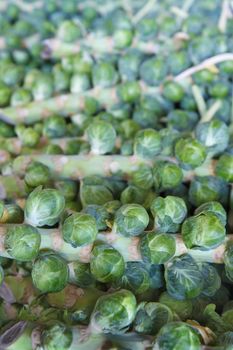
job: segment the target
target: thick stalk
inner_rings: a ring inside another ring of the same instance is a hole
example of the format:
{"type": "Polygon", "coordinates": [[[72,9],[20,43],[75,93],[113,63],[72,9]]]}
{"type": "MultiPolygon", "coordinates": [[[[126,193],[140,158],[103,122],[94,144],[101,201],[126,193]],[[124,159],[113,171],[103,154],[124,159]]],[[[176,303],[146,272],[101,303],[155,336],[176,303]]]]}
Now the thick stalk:
{"type": "MultiPolygon", "coordinates": [[[[88,262],[90,261],[93,244],[82,247],[74,248],[63,240],[61,232],[59,229],[38,229],[39,233],[41,236],[41,249],[52,249],[63,257],[69,262],[75,261],[88,262]]],[[[98,234],[97,239],[112,246],[121,253],[125,261],[141,261],[142,259],[140,252],[140,237],[126,237],[114,232],[102,232],[98,234]]],[[[185,253],[189,254],[199,261],[202,261],[216,263],[223,263],[224,254],[228,240],[233,240],[233,235],[231,234],[227,235],[225,241],[221,245],[214,249],[208,250],[187,249],[180,234],[175,234],[174,236],[176,240],[176,251],[175,256],[179,256],[185,253]]],[[[6,234],[8,225],[0,225],[0,256],[11,258],[10,256],[6,251],[4,245],[4,238],[6,234]]],[[[69,268],[72,269],[72,263],[69,268]]]]}
{"type": "MultiPolygon", "coordinates": [[[[133,174],[142,164],[146,164],[155,167],[157,162],[163,160],[177,163],[176,159],[171,157],[161,156],[156,157],[152,162],[135,156],[107,155],[93,155],[88,155],[67,156],[53,155],[39,155],[19,156],[13,161],[12,168],[13,174],[23,175],[29,163],[35,161],[41,162],[49,167],[52,173],[53,173],[58,177],[70,178],[79,180],[86,176],[93,175],[107,176],[116,175],[127,179],[131,178],[133,174]]],[[[199,167],[191,171],[183,171],[184,177],[184,181],[189,181],[196,175],[200,176],[213,175],[215,167],[216,161],[209,159],[199,167]]]]}

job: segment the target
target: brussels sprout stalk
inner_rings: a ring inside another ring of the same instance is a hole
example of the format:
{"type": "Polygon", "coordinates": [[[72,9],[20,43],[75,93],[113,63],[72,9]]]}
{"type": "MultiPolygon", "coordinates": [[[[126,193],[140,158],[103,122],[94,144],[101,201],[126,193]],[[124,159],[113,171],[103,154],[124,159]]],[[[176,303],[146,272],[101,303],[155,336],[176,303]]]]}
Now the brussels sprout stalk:
{"type": "MultiPolygon", "coordinates": [[[[91,252],[93,248],[92,244],[81,247],[74,248],[63,240],[62,234],[59,229],[37,229],[41,239],[40,249],[50,249],[56,252],[66,260],[71,262],[73,261],[78,261],[88,263],[91,259],[91,252]]],[[[98,234],[97,239],[102,242],[110,245],[120,252],[125,261],[141,261],[142,259],[139,246],[140,242],[140,237],[125,237],[113,231],[111,232],[102,232],[98,234]]],[[[188,249],[185,245],[180,234],[172,234],[175,238],[176,248],[174,257],[187,253],[199,261],[206,262],[223,263],[224,259],[224,255],[228,242],[233,240],[233,234],[228,234],[224,242],[216,248],[210,250],[188,249]]],[[[8,228],[13,226],[12,225],[0,225],[0,256],[11,258],[13,257],[5,250],[4,241],[8,228]]],[[[70,262],[70,270],[74,269],[73,268],[70,262]]],[[[14,225],[15,226],[19,227],[22,225],[14,225]]]]}

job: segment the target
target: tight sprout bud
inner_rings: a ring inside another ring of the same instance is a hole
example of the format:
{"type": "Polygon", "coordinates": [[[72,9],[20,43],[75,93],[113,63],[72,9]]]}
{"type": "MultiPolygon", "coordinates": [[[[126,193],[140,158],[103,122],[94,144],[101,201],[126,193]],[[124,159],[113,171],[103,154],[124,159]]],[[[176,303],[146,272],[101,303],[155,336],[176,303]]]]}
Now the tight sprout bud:
{"type": "Polygon", "coordinates": [[[8,105],[10,101],[11,95],[11,91],[10,87],[8,87],[5,83],[1,82],[0,83],[0,107],[4,107],[8,105]]]}
{"type": "Polygon", "coordinates": [[[63,150],[62,149],[59,145],[53,144],[49,144],[44,148],[44,152],[45,154],[56,155],[63,154],[63,150]]]}
{"type": "Polygon", "coordinates": [[[175,254],[176,249],[176,245],[175,238],[171,235],[165,233],[157,234],[153,232],[148,232],[150,233],[147,233],[141,238],[140,243],[140,250],[142,257],[143,261],[150,264],[162,264],[170,260],[175,254]]]}
{"type": "Polygon", "coordinates": [[[156,335],[161,328],[166,324],[172,322],[174,319],[174,313],[169,307],[158,302],[141,302],[138,306],[136,316],[134,322],[134,328],[136,332],[149,335],[156,335]]]}
{"type": "Polygon", "coordinates": [[[206,151],[204,146],[196,140],[191,138],[181,138],[176,142],[175,147],[175,155],[178,160],[179,161],[182,168],[186,170],[194,169],[199,166],[205,161],[206,157],[206,151]]]}
{"type": "Polygon", "coordinates": [[[169,307],[174,313],[178,315],[178,316],[181,320],[185,320],[191,318],[193,310],[193,307],[192,300],[178,300],[169,295],[167,292],[164,292],[160,295],[159,302],[169,307]]]}
{"type": "Polygon", "coordinates": [[[139,295],[147,291],[150,287],[150,279],[149,272],[144,263],[137,261],[133,261],[131,262],[127,262],[125,271],[122,277],[117,281],[115,285],[125,289],[130,290],[136,295],[139,295]]]}
{"type": "Polygon", "coordinates": [[[221,279],[217,270],[213,265],[214,264],[211,264],[203,262],[204,263],[198,263],[200,269],[202,273],[203,277],[204,284],[203,287],[202,295],[204,295],[208,297],[213,297],[219,289],[221,286],[221,279]]]}
{"type": "Polygon", "coordinates": [[[71,93],[77,94],[90,89],[91,85],[89,77],[87,74],[82,74],[78,73],[80,74],[74,74],[71,79],[70,84],[70,89],[71,93]]]}
{"type": "Polygon", "coordinates": [[[94,86],[99,86],[103,88],[105,88],[113,86],[118,82],[119,78],[118,72],[117,71],[112,63],[108,62],[100,62],[95,65],[92,70],[92,79],[94,86]]]}
{"type": "Polygon", "coordinates": [[[119,49],[123,49],[130,46],[132,42],[133,38],[133,34],[132,30],[128,29],[120,29],[116,31],[115,31],[114,35],[114,39],[115,47],[119,49]]]}
{"type": "Polygon", "coordinates": [[[217,163],[215,171],[216,171],[216,175],[221,178],[228,182],[233,182],[233,155],[229,154],[224,154],[218,159],[217,163]]]}
{"type": "Polygon", "coordinates": [[[94,276],[96,280],[104,283],[116,281],[118,279],[123,275],[125,269],[125,265],[124,260],[120,253],[112,247],[106,244],[99,244],[93,248],[91,255],[90,266],[91,272],[93,276],[94,276]]]}
{"type": "Polygon", "coordinates": [[[86,131],[88,140],[91,146],[91,151],[96,154],[104,154],[108,153],[112,151],[115,145],[116,137],[116,132],[114,128],[110,123],[103,121],[94,121],[94,122],[90,124],[86,131]]]}
{"type": "Polygon", "coordinates": [[[68,266],[65,260],[61,257],[52,252],[44,252],[38,257],[33,265],[31,274],[34,285],[38,289],[43,293],[54,292],[59,292],[65,287],[68,282],[69,274],[68,266]]]}
{"type": "Polygon", "coordinates": [[[107,223],[109,219],[110,221],[110,214],[106,208],[100,205],[96,205],[92,204],[94,205],[89,205],[84,208],[83,211],[85,213],[90,215],[95,219],[97,227],[98,230],[103,231],[107,229],[107,223]]]}
{"type": "Polygon", "coordinates": [[[226,250],[224,257],[224,261],[226,274],[229,279],[229,280],[233,282],[233,244],[229,244],[226,250]]]}
{"type": "Polygon", "coordinates": [[[213,176],[198,176],[193,179],[190,185],[189,192],[189,201],[195,206],[200,206],[200,205],[210,201],[217,201],[224,205],[227,205],[229,188],[227,182],[220,178],[213,176]]]}
{"type": "Polygon", "coordinates": [[[36,161],[29,164],[26,170],[24,180],[28,186],[35,187],[39,186],[40,185],[45,185],[49,182],[50,178],[50,172],[49,168],[45,165],[39,162],[36,162],[36,161]]]}
{"type": "Polygon", "coordinates": [[[158,155],[161,150],[161,137],[158,131],[157,131],[153,129],[145,129],[138,132],[135,137],[134,144],[134,154],[138,156],[145,159],[152,159],[157,155],[158,155]]]}
{"type": "Polygon", "coordinates": [[[225,210],[223,206],[219,202],[215,201],[210,201],[212,202],[208,202],[201,205],[195,210],[195,215],[211,213],[215,215],[221,222],[223,226],[226,226],[227,220],[227,215],[225,210]]]}
{"type": "Polygon", "coordinates": [[[61,193],[54,189],[42,189],[42,186],[38,186],[33,192],[31,192],[26,201],[25,208],[25,218],[27,223],[40,227],[45,225],[52,226],[58,222],[61,215],[65,207],[65,200],[61,193]]]}
{"type": "Polygon", "coordinates": [[[95,241],[98,231],[95,219],[91,215],[83,213],[74,213],[68,217],[64,222],[62,226],[62,233],[64,241],[70,244],[74,247],[79,247],[91,244],[95,241]]]}
{"type": "Polygon", "coordinates": [[[212,155],[216,155],[224,151],[227,147],[229,139],[229,129],[227,125],[223,122],[217,119],[214,119],[209,122],[201,123],[200,122],[196,128],[195,133],[197,140],[201,142],[205,147],[206,148],[208,153],[212,155]]]}
{"type": "Polygon", "coordinates": [[[16,128],[16,132],[19,138],[22,143],[22,145],[32,148],[33,148],[38,145],[40,138],[40,134],[36,130],[31,127],[28,127],[26,128],[23,127],[19,129],[16,128]],[[19,132],[17,131],[19,130],[19,132]]]}
{"type": "Polygon", "coordinates": [[[49,327],[43,331],[42,336],[42,340],[43,348],[46,350],[69,350],[72,343],[73,338],[72,334],[72,330],[63,324],[59,323],[49,327]]]}
{"type": "Polygon", "coordinates": [[[23,223],[24,219],[24,212],[21,207],[18,204],[12,203],[8,204],[3,205],[3,208],[1,205],[0,214],[0,223],[11,223],[9,224],[18,223],[23,223]],[[2,212],[2,216],[1,214],[2,212]]]}
{"type": "Polygon", "coordinates": [[[203,278],[202,272],[199,267],[199,266],[192,257],[187,254],[177,257],[175,257],[172,261],[168,263],[165,269],[165,276],[167,291],[172,297],[179,300],[190,299],[197,297],[202,292],[204,283],[203,278]]]}
{"type": "Polygon", "coordinates": [[[119,96],[122,101],[123,102],[127,103],[131,103],[135,102],[139,99],[141,94],[141,90],[140,86],[137,81],[133,81],[131,82],[127,82],[123,83],[118,87],[118,91],[117,91],[119,96]]]}
{"type": "Polygon", "coordinates": [[[224,226],[217,216],[209,212],[210,213],[201,213],[195,216],[186,219],[182,226],[182,235],[185,245],[190,249],[195,248],[199,248],[209,250],[207,249],[212,249],[220,245],[225,240],[226,230],[224,226]]]}
{"type": "Polygon", "coordinates": [[[66,123],[64,118],[60,116],[51,116],[44,121],[43,130],[43,135],[49,138],[59,138],[64,136],[66,132],[66,123]]]}
{"type": "Polygon", "coordinates": [[[95,282],[94,276],[91,274],[90,265],[89,263],[83,263],[78,261],[74,261],[72,264],[74,273],[74,278],[73,282],[82,288],[85,288],[94,284],[95,282]]]}
{"type": "Polygon", "coordinates": [[[156,343],[153,349],[154,350],[158,348],[161,350],[177,350],[175,349],[184,350],[201,350],[201,345],[199,333],[193,328],[189,324],[180,322],[171,322],[163,326],[158,334],[156,339],[156,343]]]}
{"type": "Polygon", "coordinates": [[[108,333],[113,333],[111,334],[126,332],[133,321],[135,317],[136,311],[136,299],[132,292],[125,290],[120,290],[115,292],[99,298],[96,304],[91,317],[91,323],[93,330],[97,329],[97,332],[108,333]]]}
{"type": "Polygon", "coordinates": [[[178,187],[181,183],[183,178],[183,174],[181,169],[175,164],[171,162],[159,161],[161,162],[156,163],[156,164],[153,169],[153,176],[155,189],[160,191],[174,188],[178,187]]]}
{"type": "Polygon", "coordinates": [[[151,204],[151,211],[154,218],[154,229],[158,232],[171,232],[169,233],[177,232],[181,223],[182,223],[185,218],[187,214],[187,208],[185,203],[183,199],[179,197],[173,196],[168,196],[164,198],[160,197],[155,198],[151,204]]]}
{"type": "Polygon", "coordinates": [[[36,258],[39,252],[40,245],[41,241],[41,237],[37,229],[29,225],[25,224],[21,224],[20,226],[10,226],[7,230],[6,235],[4,241],[4,245],[6,250],[11,257],[17,260],[22,261],[30,261],[36,258]]]}
{"type": "Polygon", "coordinates": [[[149,220],[149,216],[147,212],[144,207],[138,204],[126,204],[121,207],[116,213],[115,218],[114,225],[116,232],[123,235],[127,237],[132,236],[137,236],[141,234],[146,228],[148,226],[149,220]]]}
{"type": "Polygon", "coordinates": [[[16,106],[21,106],[25,104],[27,104],[32,101],[32,96],[29,90],[22,88],[20,88],[14,92],[13,93],[11,97],[11,106],[15,107],[16,106]]]}
{"type": "Polygon", "coordinates": [[[70,20],[66,20],[60,24],[59,29],[57,35],[60,40],[66,43],[72,43],[78,39],[80,39],[82,35],[79,27],[77,24],[70,20]]]}
{"type": "Polygon", "coordinates": [[[172,81],[169,81],[165,83],[163,90],[163,95],[169,100],[173,102],[177,102],[181,101],[184,95],[184,91],[181,85],[177,83],[172,81]]]}
{"type": "Polygon", "coordinates": [[[151,167],[147,165],[143,165],[143,163],[137,170],[133,172],[132,176],[132,180],[133,184],[139,188],[146,189],[144,190],[150,189],[153,185],[153,179],[151,167]]]}

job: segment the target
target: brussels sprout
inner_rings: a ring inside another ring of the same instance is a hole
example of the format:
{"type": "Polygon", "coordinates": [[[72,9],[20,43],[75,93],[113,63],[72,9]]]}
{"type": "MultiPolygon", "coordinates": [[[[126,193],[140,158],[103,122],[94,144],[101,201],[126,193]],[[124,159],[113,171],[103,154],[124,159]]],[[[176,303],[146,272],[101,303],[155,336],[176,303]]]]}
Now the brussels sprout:
{"type": "Polygon", "coordinates": [[[223,180],[219,178],[212,176],[197,176],[192,180],[189,190],[189,201],[195,206],[199,206],[204,203],[211,201],[219,201],[221,204],[226,205],[228,200],[228,195],[229,191],[227,183],[223,180]]]}
{"type": "Polygon", "coordinates": [[[155,347],[152,349],[155,350],[157,345],[160,350],[188,350],[186,349],[193,350],[201,350],[201,344],[200,337],[198,331],[191,327],[189,324],[181,322],[172,322],[163,326],[158,334],[156,341],[155,347]]]}
{"type": "Polygon", "coordinates": [[[71,20],[64,20],[59,26],[59,28],[57,34],[58,38],[62,41],[66,43],[72,43],[81,38],[82,36],[80,27],[73,21],[71,20]]]}
{"type": "Polygon", "coordinates": [[[137,170],[133,172],[132,177],[132,181],[134,185],[145,190],[149,189],[153,186],[153,182],[152,171],[151,167],[145,164],[146,165],[141,164],[137,170]]]}
{"type": "Polygon", "coordinates": [[[161,137],[158,131],[157,131],[153,129],[145,129],[138,132],[135,137],[134,144],[134,154],[138,156],[145,159],[152,159],[157,155],[158,155],[161,150],[161,137]]]}
{"type": "Polygon", "coordinates": [[[118,63],[118,68],[120,76],[123,81],[132,81],[137,79],[139,74],[139,68],[142,61],[142,55],[139,51],[133,50],[129,50],[119,58],[118,63]]]}
{"type": "Polygon", "coordinates": [[[99,86],[103,88],[105,88],[113,86],[118,82],[119,78],[118,72],[117,71],[112,63],[106,62],[102,62],[95,64],[92,70],[92,77],[93,85],[95,86],[99,86]]]}
{"type": "Polygon", "coordinates": [[[122,234],[122,235],[127,237],[140,235],[146,228],[148,226],[149,220],[149,216],[146,210],[141,205],[137,204],[126,204],[121,207],[121,208],[117,210],[115,217],[114,224],[114,229],[117,233],[122,234]]]}
{"type": "Polygon", "coordinates": [[[98,231],[95,219],[91,215],[83,213],[74,213],[67,218],[66,218],[62,226],[62,234],[64,241],[70,244],[74,247],[79,247],[91,244],[95,241],[98,231]]]}
{"type": "Polygon", "coordinates": [[[63,179],[65,180],[57,180],[54,185],[56,189],[58,189],[62,194],[66,200],[72,200],[76,199],[78,190],[78,185],[76,181],[68,179],[63,179]]]}
{"type": "Polygon", "coordinates": [[[169,53],[168,63],[169,69],[172,75],[177,75],[188,68],[191,64],[190,59],[188,56],[186,51],[184,50],[180,50],[178,51],[177,51],[169,53]]]}
{"type": "Polygon", "coordinates": [[[4,73],[2,77],[1,76],[3,83],[4,83],[11,87],[14,87],[21,84],[24,76],[24,70],[22,66],[13,64],[9,64],[4,67],[4,73]]]}
{"type": "Polygon", "coordinates": [[[233,155],[229,154],[225,154],[221,155],[217,162],[217,164],[215,170],[217,176],[228,182],[233,182],[233,155]]]}
{"type": "Polygon", "coordinates": [[[222,334],[218,337],[218,343],[220,346],[224,346],[224,349],[227,350],[232,350],[233,340],[233,333],[232,331],[228,331],[222,334]]]}
{"type": "Polygon", "coordinates": [[[229,140],[229,131],[227,125],[223,122],[219,120],[215,119],[211,120],[211,121],[203,123],[199,123],[196,128],[195,133],[197,140],[201,142],[205,147],[208,153],[209,153],[213,156],[218,154],[224,151],[227,147],[229,140]]]}
{"type": "Polygon", "coordinates": [[[158,121],[158,117],[154,111],[143,108],[139,106],[140,107],[136,107],[133,113],[133,120],[139,124],[142,128],[153,128],[157,127],[158,121]]]}
{"type": "Polygon", "coordinates": [[[91,88],[91,83],[89,78],[87,74],[82,74],[78,73],[73,75],[70,81],[70,89],[71,93],[76,94],[78,94],[88,90],[91,88]]]}
{"type": "Polygon", "coordinates": [[[91,151],[96,154],[104,154],[108,153],[112,151],[115,145],[116,137],[116,132],[112,125],[110,123],[103,121],[94,121],[94,122],[90,124],[86,131],[88,140],[91,146],[91,151]]]}
{"type": "Polygon", "coordinates": [[[161,138],[162,149],[161,154],[162,154],[166,156],[173,156],[175,143],[180,138],[180,134],[177,130],[170,128],[163,128],[159,131],[161,138]]]}
{"type": "Polygon", "coordinates": [[[139,98],[141,94],[141,89],[139,83],[136,81],[129,81],[119,85],[117,88],[117,93],[122,102],[129,103],[131,103],[136,102],[139,98]]]}
{"type": "Polygon", "coordinates": [[[141,238],[140,243],[140,250],[142,257],[143,261],[150,264],[162,264],[166,262],[171,259],[174,255],[176,250],[176,245],[175,238],[171,235],[164,233],[157,234],[153,232],[148,232],[141,238]]]}
{"type": "Polygon", "coordinates": [[[156,335],[161,328],[168,323],[172,322],[174,320],[174,316],[172,310],[167,306],[158,302],[141,302],[138,306],[136,316],[134,322],[134,328],[136,332],[144,334],[152,335],[156,335]]]}
{"type": "Polygon", "coordinates": [[[48,118],[44,121],[43,128],[43,135],[49,138],[59,138],[64,136],[66,132],[67,128],[66,123],[63,117],[55,115],[48,118]]]}
{"type": "Polygon", "coordinates": [[[122,132],[125,138],[129,139],[130,138],[134,137],[137,132],[139,131],[140,127],[138,123],[131,119],[126,119],[121,122],[122,132]]]}
{"type": "Polygon", "coordinates": [[[207,250],[212,249],[218,246],[225,241],[226,230],[222,222],[218,218],[218,217],[210,212],[203,212],[195,216],[187,218],[184,222],[182,226],[182,235],[185,245],[190,249],[195,248],[199,248],[207,250]]]}
{"type": "Polygon", "coordinates": [[[125,271],[121,278],[117,281],[116,281],[115,285],[125,289],[130,290],[136,295],[139,295],[147,291],[150,287],[150,280],[149,273],[147,269],[144,264],[138,261],[136,262],[127,262],[126,264],[125,271]]]}
{"type": "Polygon", "coordinates": [[[90,265],[89,263],[83,263],[78,261],[74,261],[72,264],[73,268],[73,272],[74,274],[72,282],[73,282],[82,288],[85,288],[90,286],[94,284],[95,282],[94,276],[91,274],[90,265]]]}
{"type": "Polygon", "coordinates": [[[115,31],[113,37],[115,47],[119,49],[123,49],[128,47],[132,44],[133,38],[133,33],[131,29],[119,29],[115,31]]]}
{"type": "Polygon", "coordinates": [[[3,121],[0,120],[0,137],[9,138],[14,137],[15,135],[14,128],[13,126],[8,124],[3,121]]]}
{"type": "Polygon", "coordinates": [[[154,58],[149,58],[147,59],[141,64],[140,69],[140,78],[148,84],[153,86],[154,85],[159,85],[161,82],[166,77],[168,72],[168,68],[164,61],[164,57],[158,57],[154,58]]]}
{"type": "Polygon", "coordinates": [[[81,183],[80,192],[80,196],[83,207],[84,207],[91,204],[102,205],[114,199],[112,191],[106,185],[102,179],[98,177],[91,177],[91,176],[83,179],[81,183]]]}
{"type": "Polygon", "coordinates": [[[62,149],[59,145],[53,144],[48,144],[43,150],[44,153],[46,154],[55,155],[59,155],[63,154],[63,150],[62,149]]]}
{"type": "Polygon", "coordinates": [[[187,208],[185,203],[183,199],[175,196],[168,196],[164,198],[160,197],[155,198],[151,204],[150,208],[154,219],[154,229],[158,232],[172,232],[170,233],[176,232],[179,228],[179,224],[181,224],[185,218],[187,214],[187,208]]]}
{"type": "Polygon", "coordinates": [[[124,204],[134,203],[143,205],[146,200],[148,197],[148,192],[137,187],[132,185],[128,185],[122,192],[120,198],[121,202],[124,206],[124,204]]]}
{"type": "Polygon", "coordinates": [[[105,207],[104,207],[100,205],[96,205],[92,204],[93,205],[87,205],[83,210],[83,212],[90,215],[95,219],[97,227],[98,230],[102,231],[106,230],[108,226],[107,224],[110,219],[110,214],[105,207]]]}
{"type": "Polygon", "coordinates": [[[51,75],[44,73],[40,73],[40,74],[34,82],[33,81],[32,92],[31,90],[34,100],[38,101],[42,101],[43,100],[48,99],[53,95],[54,89],[53,79],[51,75]]]}
{"type": "Polygon", "coordinates": [[[221,286],[221,279],[216,268],[211,264],[205,263],[198,263],[198,264],[203,276],[203,280],[204,282],[202,294],[208,297],[214,297],[216,293],[219,289],[221,286]]]}
{"type": "Polygon", "coordinates": [[[185,320],[191,318],[192,315],[193,305],[191,300],[178,300],[169,295],[167,292],[163,292],[160,296],[159,298],[159,302],[163,304],[168,306],[174,313],[178,315],[181,320],[185,320]]]}
{"type": "Polygon", "coordinates": [[[168,126],[169,126],[177,130],[182,132],[185,131],[192,131],[198,122],[199,118],[197,113],[192,111],[187,111],[176,109],[174,109],[169,112],[167,117],[168,121],[168,126]]]}
{"type": "Polygon", "coordinates": [[[225,324],[228,325],[229,329],[232,330],[233,324],[233,305],[232,301],[230,301],[225,305],[224,306],[224,307],[222,315],[222,319],[225,324]]]}
{"type": "Polygon", "coordinates": [[[215,82],[209,87],[208,91],[209,95],[215,98],[219,98],[221,99],[227,97],[229,94],[229,86],[226,82],[218,81],[216,82],[215,82]]]}
{"type": "Polygon", "coordinates": [[[146,41],[154,38],[156,35],[158,31],[158,25],[153,17],[153,16],[151,17],[145,17],[141,19],[137,24],[136,22],[136,33],[139,37],[142,40],[146,40],[146,41]]]}
{"type": "Polygon", "coordinates": [[[11,95],[11,91],[10,87],[7,86],[4,82],[0,82],[0,107],[4,107],[8,105],[10,101],[11,95]]]}
{"type": "Polygon", "coordinates": [[[99,330],[103,333],[112,333],[114,334],[119,333],[126,332],[129,327],[133,321],[135,317],[136,311],[136,300],[134,295],[130,291],[124,290],[120,290],[99,298],[96,304],[91,317],[91,324],[93,328],[99,330]]]}
{"type": "Polygon", "coordinates": [[[29,164],[26,169],[25,174],[24,180],[27,185],[32,187],[36,187],[40,185],[45,185],[49,182],[50,178],[50,172],[49,168],[45,165],[39,162],[34,161],[29,164]]]}
{"type": "Polygon", "coordinates": [[[61,215],[65,207],[65,200],[63,196],[62,196],[60,192],[54,189],[42,189],[42,186],[38,186],[35,190],[31,192],[26,201],[25,208],[25,218],[26,222],[35,226],[40,227],[45,225],[52,226],[58,222],[61,215]]]}
{"type": "Polygon", "coordinates": [[[66,91],[68,91],[70,86],[70,74],[64,70],[63,70],[61,65],[55,65],[53,69],[54,87],[55,92],[59,92],[60,93],[66,91]]]}
{"type": "Polygon", "coordinates": [[[42,332],[42,342],[44,349],[49,350],[58,350],[62,349],[65,350],[69,350],[73,339],[72,330],[65,325],[60,323],[57,323],[57,324],[50,326],[42,332]]]}
{"type": "Polygon", "coordinates": [[[96,280],[104,283],[116,281],[118,279],[123,275],[125,269],[125,265],[124,260],[120,253],[112,247],[106,244],[99,244],[94,247],[91,254],[90,269],[92,274],[96,280]]]}
{"type": "Polygon", "coordinates": [[[27,146],[28,147],[33,148],[37,146],[40,140],[40,135],[38,132],[38,131],[31,127],[27,127],[27,128],[22,125],[17,125],[17,128],[16,126],[15,131],[23,146],[27,146]]]}
{"type": "Polygon", "coordinates": [[[163,95],[169,100],[173,102],[177,102],[181,101],[184,95],[184,91],[181,85],[173,81],[169,81],[164,84],[163,93],[163,95]]]}
{"type": "Polygon", "coordinates": [[[39,250],[41,241],[41,237],[37,229],[29,225],[25,224],[21,224],[20,226],[10,226],[7,230],[4,241],[4,245],[6,250],[11,257],[17,260],[22,261],[30,261],[37,257],[39,250]]]}
{"type": "Polygon", "coordinates": [[[0,223],[12,223],[10,224],[17,223],[23,223],[24,219],[24,212],[20,206],[14,203],[8,203],[10,204],[1,205],[0,214],[0,223]],[[2,216],[1,214],[2,212],[2,216]]]}
{"type": "Polygon", "coordinates": [[[165,277],[167,290],[170,295],[174,298],[179,300],[190,299],[197,297],[201,293],[203,289],[203,285],[204,283],[202,273],[198,265],[190,255],[186,254],[178,257],[175,257],[172,261],[168,263],[165,269],[165,277]]]}
{"type": "Polygon", "coordinates": [[[154,289],[158,289],[164,287],[165,283],[164,278],[164,269],[163,265],[154,264],[150,264],[149,267],[149,272],[151,288],[154,289]]]}
{"type": "Polygon", "coordinates": [[[195,215],[202,214],[211,213],[217,216],[217,217],[221,222],[223,226],[226,226],[227,220],[227,215],[225,210],[222,205],[218,202],[214,201],[210,202],[208,202],[201,205],[195,210],[195,215]]]}
{"type": "Polygon", "coordinates": [[[225,252],[224,257],[225,271],[227,276],[229,280],[233,282],[233,245],[231,244],[229,244],[225,252]]]}
{"type": "Polygon", "coordinates": [[[175,164],[171,162],[167,161],[158,161],[154,167],[152,171],[153,171],[153,176],[155,189],[160,191],[175,188],[181,184],[183,178],[183,174],[181,169],[175,164]]]}
{"type": "Polygon", "coordinates": [[[66,285],[68,283],[69,275],[68,265],[63,258],[57,255],[52,252],[44,252],[37,258],[33,265],[31,274],[33,282],[36,288],[40,290],[42,293],[55,292],[61,291],[66,285]]]}
{"type": "Polygon", "coordinates": [[[19,88],[19,89],[12,93],[10,102],[11,106],[15,107],[16,106],[21,106],[25,104],[27,104],[32,101],[32,96],[29,90],[23,88],[19,88]]]}
{"type": "Polygon", "coordinates": [[[200,166],[205,160],[206,158],[206,151],[204,146],[196,140],[191,138],[181,138],[176,142],[175,147],[175,155],[183,169],[188,170],[193,169],[200,166]]]}
{"type": "Polygon", "coordinates": [[[1,265],[0,266],[0,287],[3,282],[4,278],[4,271],[1,265]]]}

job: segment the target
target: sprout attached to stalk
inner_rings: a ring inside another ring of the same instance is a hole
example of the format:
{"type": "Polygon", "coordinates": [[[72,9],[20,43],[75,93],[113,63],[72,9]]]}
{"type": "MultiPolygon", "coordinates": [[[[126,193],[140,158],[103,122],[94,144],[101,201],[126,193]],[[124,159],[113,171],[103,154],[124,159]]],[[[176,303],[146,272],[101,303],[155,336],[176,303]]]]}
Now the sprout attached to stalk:
{"type": "Polygon", "coordinates": [[[176,142],[175,147],[175,155],[180,164],[183,169],[187,170],[194,169],[199,166],[205,161],[206,157],[206,152],[205,148],[201,143],[194,139],[190,138],[181,138],[176,142]]]}
{"type": "Polygon", "coordinates": [[[112,125],[110,123],[103,121],[94,121],[94,122],[90,124],[86,131],[88,140],[91,146],[91,151],[95,154],[104,154],[108,153],[112,151],[115,145],[116,137],[116,132],[112,125]]]}
{"type": "Polygon", "coordinates": [[[161,150],[161,137],[158,131],[157,131],[153,129],[145,129],[138,132],[135,137],[134,144],[134,151],[135,155],[136,155],[143,159],[154,159],[156,155],[158,155],[161,150]]]}
{"type": "Polygon", "coordinates": [[[97,236],[98,231],[95,219],[91,215],[83,213],[74,213],[68,217],[64,222],[62,226],[62,233],[64,241],[71,244],[74,247],[81,247],[90,244],[94,242],[97,236]]]}
{"type": "Polygon", "coordinates": [[[31,226],[26,224],[15,226],[9,226],[6,233],[4,241],[4,245],[6,250],[11,257],[17,260],[22,261],[31,261],[36,258],[39,252],[40,245],[41,241],[41,237],[37,229],[31,226]]]}
{"type": "Polygon", "coordinates": [[[26,201],[25,210],[25,218],[26,222],[34,226],[39,227],[46,226],[44,225],[52,226],[58,222],[63,211],[65,207],[65,200],[63,196],[62,196],[60,192],[54,189],[42,189],[42,186],[38,186],[33,192],[31,192],[26,201]]]}
{"type": "Polygon", "coordinates": [[[68,283],[69,275],[68,265],[64,259],[52,252],[48,251],[41,254],[36,260],[33,265],[32,270],[32,277],[35,287],[39,289],[43,293],[54,292],[58,292],[62,290],[66,285],[68,283]]]}

